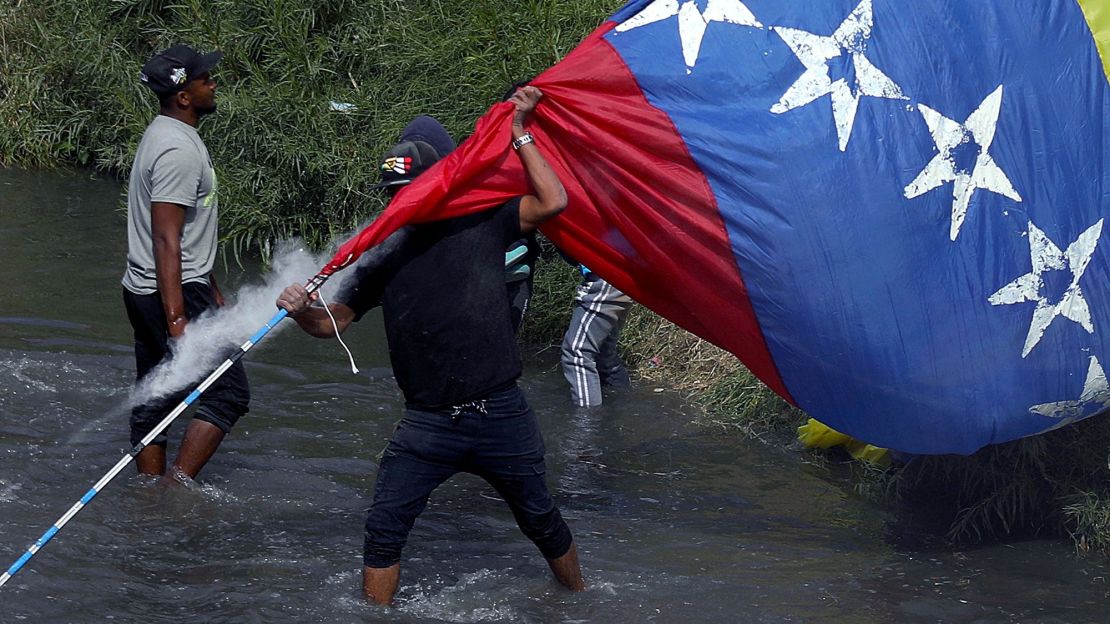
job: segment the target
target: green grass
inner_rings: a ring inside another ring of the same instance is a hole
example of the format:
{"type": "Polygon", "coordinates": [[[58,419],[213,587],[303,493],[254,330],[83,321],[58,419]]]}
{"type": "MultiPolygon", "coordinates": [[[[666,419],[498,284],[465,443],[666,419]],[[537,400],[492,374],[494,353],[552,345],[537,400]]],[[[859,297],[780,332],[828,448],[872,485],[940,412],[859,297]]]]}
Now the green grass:
{"type": "Polygon", "coordinates": [[[947,537],[954,542],[970,544],[1035,536],[1071,536],[1078,548],[1110,554],[1110,470],[1107,443],[1110,438],[1110,423],[1104,418],[1093,418],[1052,432],[986,448],[970,456],[918,456],[887,470],[874,469],[859,471],[859,490],[867,497],[890,504],[895,502],[903,512],[916,513],[930,525],[942,527],[947,537]]]}
{"type": "Polygon", "coordinates": [[[224,236],[238,254],[252,248],[266,252],[273,241],[298,236],[319,247],[380,211],[383,198],[369,188],[377,179],[377,162],[410,118],[423,113],[435,115],[460,139],[471,131],[473,122],[516,80],[536,74],[558,60],[620,4],[613,1],[454,1],[442,0],[357,2],[348,0],[175,0],[25,0],[0,10],[0,161],[26,167],[89,166],[124,178],[143,129],[157,111],[156,99],[137,80],[142,62],[157,50],[182,41],[204,50],[221,49],[227,56],[214,73],[219,85],[219,112],[203,121],[200,129],[212,154],[220,178],[224,236]],[[330,111],[330,101],[353,103],[358,109],[348,113],[330,111]]]}

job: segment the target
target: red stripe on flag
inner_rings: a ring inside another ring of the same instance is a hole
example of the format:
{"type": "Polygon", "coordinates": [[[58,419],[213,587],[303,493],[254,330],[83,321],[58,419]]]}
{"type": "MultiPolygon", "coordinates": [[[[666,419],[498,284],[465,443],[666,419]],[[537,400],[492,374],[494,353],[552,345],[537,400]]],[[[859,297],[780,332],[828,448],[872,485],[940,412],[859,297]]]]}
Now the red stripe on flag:
{"type": "MultiPolygon", "coordinates": [[[[570,202],[565,212],[540,229],[562,249],[659,315],[738,356],[747,367],[774,391],[792,402],[773,362],[752,307],[712,191],[668,116],[649,104],[633,75],[603,35],[614,26],[611,22],[600,28],[564,59],[531,82],[546,94],[533,116],[530,127],[538,146],[565,185],[570,202]]],[[[478,121],[475,131],[458,149],[399,193],[377,220],[342,247],[323,272],[328,274],[345,266],[405,223],[437,220],[483,210],[530,191],[520,161],[509,147],[512,105],[501,102],[478,121]]]]}

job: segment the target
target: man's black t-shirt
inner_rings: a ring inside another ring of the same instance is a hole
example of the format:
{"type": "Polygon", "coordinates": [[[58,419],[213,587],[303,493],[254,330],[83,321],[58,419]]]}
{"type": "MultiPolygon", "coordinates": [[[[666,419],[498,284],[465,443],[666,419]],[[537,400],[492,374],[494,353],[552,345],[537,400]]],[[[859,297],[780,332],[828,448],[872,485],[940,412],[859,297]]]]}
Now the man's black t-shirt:
{"type": "Polygon", "coordinates": [[[336,299],[354,309],[357,321],[371,308],[381,304],[394,375],[410,407],[429,409],[456,405],[481,398],[514,382],[521,372],[521,361],[511,323],[504,276],[505,248],[521,236],[518,198],[500,207],[471,215],[404,228],[354,266],[355,274],[336,299]]]}

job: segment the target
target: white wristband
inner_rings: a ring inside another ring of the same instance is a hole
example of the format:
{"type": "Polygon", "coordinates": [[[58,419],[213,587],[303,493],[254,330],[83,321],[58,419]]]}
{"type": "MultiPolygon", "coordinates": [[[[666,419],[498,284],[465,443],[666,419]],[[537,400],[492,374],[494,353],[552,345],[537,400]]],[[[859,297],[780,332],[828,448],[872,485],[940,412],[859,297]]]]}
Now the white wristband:
{"type": "Polygon", "coordinates": [[[530,143],[534,143],[534,138],[532,134],[528,132],[526,132],[518,138],[512,141],[511,145],[514,150],[518,150],[525,145],[530,143]]]}

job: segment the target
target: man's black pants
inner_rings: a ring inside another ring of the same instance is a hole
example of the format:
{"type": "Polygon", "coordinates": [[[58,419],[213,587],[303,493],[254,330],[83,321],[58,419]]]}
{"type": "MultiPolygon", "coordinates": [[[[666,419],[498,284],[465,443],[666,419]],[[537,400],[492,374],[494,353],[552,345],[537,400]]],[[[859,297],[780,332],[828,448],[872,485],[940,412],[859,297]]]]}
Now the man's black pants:
{"type": "Polygon", "coordinates": [[[373,502],[367,515],[364,551],[364,565],[373,568],[385,568],[397,563],[415,519],[424,509],[432,491],[457,472],[473,473],[489,482],[509,506],[522,532],[535,543],[545,558],[554,559],[568,553],[572,540],[571,532],[549,494],[545,480],[544,446],[535,415],[520,389],[514,383],[510,388],[492,393],[484,399],[446,410],[428,411],[407,408],[383,456],[379,469],[373,502]]]}

